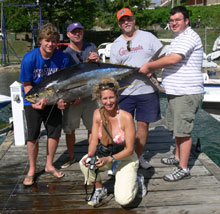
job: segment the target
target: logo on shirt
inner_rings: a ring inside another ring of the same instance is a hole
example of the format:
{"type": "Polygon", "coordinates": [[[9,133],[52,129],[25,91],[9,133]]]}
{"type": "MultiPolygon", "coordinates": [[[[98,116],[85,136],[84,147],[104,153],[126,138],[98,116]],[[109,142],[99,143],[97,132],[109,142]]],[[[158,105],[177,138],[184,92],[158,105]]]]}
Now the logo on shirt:
{"type": "Polygon", "coordinates": [[[125,48],[120,48],[119,51],[119,55],[122,56],[123,56],[129,53],[129,52],[133,52],[141,50],[143,50],[143,46],[141,45],[136,46],[138,47],[131,47],[131,50],[129,51],[125,48]]]}
{"type": "Polygon", "coordinates": [[[47,66],[43,66],[45,67],[42,69],[36,69],[34,70],[35,76],[34,74],[34,79],[39,78],[46,77],[44,76],[49,76],[54,73],[57,72],[58,68],[47,68],[47,66]]]}

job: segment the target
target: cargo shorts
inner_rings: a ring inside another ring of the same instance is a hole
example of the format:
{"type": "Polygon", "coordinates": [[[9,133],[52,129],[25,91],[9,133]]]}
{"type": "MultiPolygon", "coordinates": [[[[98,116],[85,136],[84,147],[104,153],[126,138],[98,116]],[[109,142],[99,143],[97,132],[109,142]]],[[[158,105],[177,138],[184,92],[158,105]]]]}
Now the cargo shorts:
{"type": "Polygon", "coordinates": [[[168,95],[167,94],[168,104],[166,112],[166,125],[170,131],[173,131],[173,135],[176,137],[186,137],[191,136],[191,133],[193,129],[194,125],[195,116],[199,108],[204,96],[203,94],[194,94],[190,95],[184,95],[180,96],[174,95],[168,95]]]}

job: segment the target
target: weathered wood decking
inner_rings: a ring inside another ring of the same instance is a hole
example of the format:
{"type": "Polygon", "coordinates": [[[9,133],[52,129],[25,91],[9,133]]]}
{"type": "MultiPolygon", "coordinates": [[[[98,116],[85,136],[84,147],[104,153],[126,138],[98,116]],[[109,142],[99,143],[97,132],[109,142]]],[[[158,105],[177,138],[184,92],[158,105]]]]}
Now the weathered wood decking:
{"type": "MultiPolygon", "coordinates": [[[[192,178],[173,183],[163,181],[163,175],[170,172],[173,167],[162,165],[159,158],[171,155],[174,149],[174,142],[171,135],[161,123],[156,123],[151,128],[147,146],[146,147],[145,157],[149,160],[153,168],[146,170],[141,170],[145,177],[145,183],[148,189],[148,193],[143,200],[138,199],[134,201],[131,208],[126,209],[122,208],[115,202],[112,190],[114,184],[113,179],[107,176],[107,173],[102,173],[104,178],[105,184],[111,193],[108,198],[108,202],[97,208],[91,208],[85,201],[85,194],[83,182],[83,178],[77,162],[64,171],[66,175],[63,179],[57,179],[43,172],[46,154],[46,136],[40,137],[40,149],[38,159],[38,169],[37,182],[31,187],[25,188],[22,183],[28,169],[28,160],[26,146],[16,147],[12,144],[13,136],[7,138],[5,142],[0,147],[0,214],[16,213],[29,214],[39,214],[43,213],[54,214],[74,214],[78,213],[93,214],[98,213],[105,214],[154,213],[163,214],[186,213],[201,214],[220,213],[220,170],[204,153],[198,154],[192,151],[190,161],[190,165],[192,178]]],[[[82,126],[77,132],[77,143],[75,147],[75,153],[78,161],[86,153],[88,144],[86,139],[87,133],[82,126]]],[[[55,165],[58,169],[67,154],[64,135],[62,136],[55,158],[55,165]]]]}

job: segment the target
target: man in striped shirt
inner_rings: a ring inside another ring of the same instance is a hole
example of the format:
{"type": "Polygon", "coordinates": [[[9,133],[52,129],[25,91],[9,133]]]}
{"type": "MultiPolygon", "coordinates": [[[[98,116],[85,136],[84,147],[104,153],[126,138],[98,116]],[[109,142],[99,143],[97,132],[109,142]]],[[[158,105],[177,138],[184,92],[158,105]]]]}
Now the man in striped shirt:
{"type": "Polygon", "coordinates": [[[145,64],[140,68],[140,72],[146,74],[149,78],[156,69],[163,68],[162,83],[167,95],[168,101],[168,105],[166,115],[166,124],[169,130],[173,131],[173,135],[175,136],[176,146],[175,157],[163,158],[162,157],[161,162],[168,165],[178,165],[171,173],[166,175],[163,177],[165,181],[177,181],[186,178],[190,178],[190,174],[188,166],[188,162],[192,145],[192,139],[191,134],[194,123],[195,115],[203,98],[204,90],[202,72],[201,73],[202,67],[203,49],[201,40],[198,34],[194,31],[193,31],[189,25],[189,15],[187,9],[182,6],[177,6],[170,10],[170,27],[174,34],[174,38],[170,45],[168,53],[163,57],[155,61],[145,64]]]}

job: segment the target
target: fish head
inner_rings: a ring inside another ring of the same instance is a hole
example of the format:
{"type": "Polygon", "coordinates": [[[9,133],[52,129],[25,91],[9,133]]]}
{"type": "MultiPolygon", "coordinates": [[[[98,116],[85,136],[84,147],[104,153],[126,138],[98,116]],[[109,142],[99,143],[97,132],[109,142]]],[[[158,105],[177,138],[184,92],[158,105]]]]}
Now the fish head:
{"type": "Polygon", "coordinates": [[[33,104],[37,103],[38,102],[43,98],[49,99],[52,95],[53,97],[54,91],[54,90],[50,88],[46,88],[43,90],[37,91],[37,92],[32,90],[32,89],[25,95],[25,99],[32,103],[33,104]]]}

